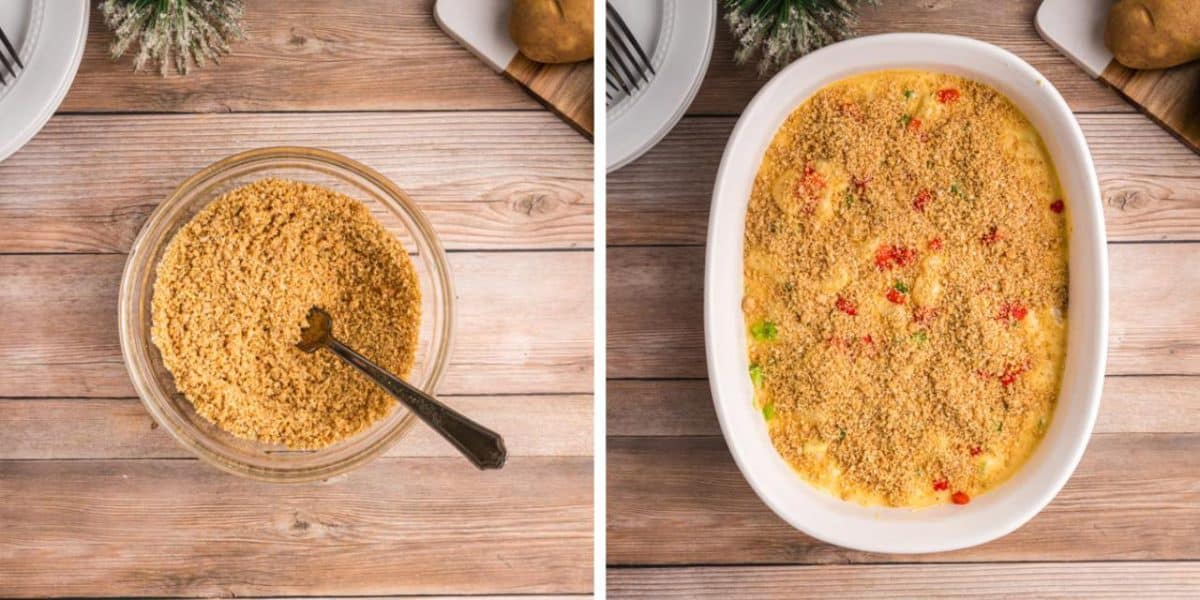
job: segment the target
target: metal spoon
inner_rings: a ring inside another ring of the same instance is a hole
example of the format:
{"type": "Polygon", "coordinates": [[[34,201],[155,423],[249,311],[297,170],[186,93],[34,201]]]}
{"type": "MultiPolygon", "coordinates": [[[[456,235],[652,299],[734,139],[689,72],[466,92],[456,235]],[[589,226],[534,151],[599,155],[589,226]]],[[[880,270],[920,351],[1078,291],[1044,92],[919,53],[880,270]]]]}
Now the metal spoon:
{"type": "Polygon", "coordinates": [[[332,334],[332,318],[326,311],[314,306],[308,314],[308,325],[302,329],[300,342],[296,345],[305,352],[312,353],[323,346],[370,378],[408,408],[452,444],[465,456],[480,469],[499,469],[505,464],[507,453],[501,436],[443,404],[428,394],[388,372],[334,338],[332,334]]]}

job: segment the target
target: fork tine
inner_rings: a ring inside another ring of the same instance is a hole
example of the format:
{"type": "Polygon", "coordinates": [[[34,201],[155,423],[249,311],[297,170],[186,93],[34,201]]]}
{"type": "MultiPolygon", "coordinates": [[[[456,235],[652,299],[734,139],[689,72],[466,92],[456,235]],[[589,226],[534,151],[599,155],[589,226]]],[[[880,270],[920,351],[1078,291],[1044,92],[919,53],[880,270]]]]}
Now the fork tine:
{"type": "Polygon", "coordinates": [[[647,73],[649,65],[644,64],[633,50],[630,49],[630,44],[636,44],[637,40],[627,40],[622,34],[615,24],[610,24],[612,42],[617,48],[624,59],[625,69],[634,80],[634,88],[641,88],[643,82],[649,83],[650,77],[647,73]]]}
{"type": "Polygon", "coordinates": [[[625,63],[619,50],[613,44],[610,40],[606,40],[606,45],[609,57],[613,59],[609,64],[612,68],[615,75],[622,80],[627,94],[630,94],[639,87],[639,82],[640,78],[633,76],[633,72],[625,63]]]}
{"type": "MultiPolygon", "coordinates": [[[[12,76],[15,81],[16,74],[8,60],[5,57],[5,53],[0,49],[0,64],[2,64],[12,76]]],[[[4,83],[4,72],[0,70],[0,83],[4,83]]]]}
{"type": "Polygon", "coordinates": [[[623,82],[613,71],[611,65],[607,68],[606,81],[606,91],[611,89],[628,94],[627,89],[623,82]]]}
{"type": "Polygon", "coordinates": [[[608,48],[608,53],[612,54],[629,79],[629,85],[635,89],[640,88],[645,71],[637,64],[637,60],[629,51],[620,35],[614,34],[607,40],[608,48]]]}
{"type": "MultiPolygon", "coordinates": [[[[19,57],[18,53],[14,48],[8,38],[4,33],[2,28],[0,28],[0,41],[10,54],[17,65],[23,69],[24,66],[19,57]]],[[[11,65],[8,69],[12,72],[11,65]]],[[[14,77],[15,73],[13,73],[14,77]]]]}
{"type": "Polygon", "coordinates": [[[608,75],[613,81],[616,87],[627,95],[631,95],[636,87],[631,85],[623,74],[616,65],[616,59],[608,62],[606,70],[608,75]]]}
{"type": "Polygon", "coordinates": [[[637,55],[641,59],[644,70],[648,70],[652,74],[656,74],[651,61],[623,19],[610,2],[606,2],[606,11],[610,16],[612,21],[617,25],[617,29],[630,41],[630,44],[637,55]]]}

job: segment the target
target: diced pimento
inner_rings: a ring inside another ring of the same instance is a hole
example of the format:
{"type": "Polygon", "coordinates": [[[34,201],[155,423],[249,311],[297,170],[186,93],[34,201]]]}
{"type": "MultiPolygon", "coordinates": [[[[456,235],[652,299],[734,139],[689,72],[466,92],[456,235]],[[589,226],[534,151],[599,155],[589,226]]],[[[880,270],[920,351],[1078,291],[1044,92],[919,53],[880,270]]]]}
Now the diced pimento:
{"type": "Polygon", "coordinates": [[[840,311],[848,315],[853,316],[857,315],[857,307],[853,302],[843,297],[839,296],[836,300],[835,307],[840,311]]]}
{"type": "Polygon", "coordinates": [[[870,346],[874,346],[874,341],[871,335],[867,334],[862,337],[863,344],[870,346]]]}
{"type": "Polygon", "coordinates": [[[947,490],[949,485],[948,480],[943,479],[939,480],[933,482],[933,489],[936,491],[942,491],[947,490]]]}
{"type": "Polygon", "coordinates": [[[990,228],[988,232],[981,237],[981,241],[985,244],[991,245],[1005,238],[998,228],[999,227],[993,225],[990,228]]]}
{"type": "Polygon", "coordinates": [[[964,505],[970,503],[970,496],[966,493],[962,491],[957,491],[952,494],[951,499],[952,502],[957,505],[964,505]]]}
{"type": "Polygon", "coordinates": [[[1062,199],[1058,199],[1050,204],[1050,210],[1056,214],[1060,214],[1064,211],[1065,207],[1064,201],[1062,199]]]}
{"type": "Polygon", "coordinates": [[[930,251],[937,252],[941,251],[943,248],[943,241],[939,238],[932,238],[928,243],[928,248],[930,251]]]}
{"type": "Polygon", "coordinates": [[[1022,366],[1011,367],[1010,365],[1000,377],[1000,382],[1005,388],[1016,382],[1017,378],[1026,371],[1026,367],[1022,366]]]}
{"type": "Polygon", "coordinates": [[[916,251],[910,248],[885,244],[880,246],[876,252],[875,261],[876,267],[880,270],[888,270],[894,267],[905,267],[910,265],[915,262],[917,255],[916,251]]]}
{"type": "Polygon", "coordinates": [[[911,118],[908,122],[907,129],[912,132],[916,132],[920,130],[922,126],[922,121],[917,118],[911,118]]]}
{"type": "Polygon", "coordinates": [[[982,452],[982,448],[978,446],[977,446],[970,448],[969,452],[972,457],[977,456],[982,452]]]}
{"type": "Polygon", "coordinates": [[[933,198],[932,193],[927,189],[922,189],[917,194],[913,202],[913,208],[918,212],[924,212],[925,208],[933,198]]]}
{"type": "Polygon", "coordinates": [[[887,291],[886,297],[889,301],[895,304],[899,305],[905,303],[905,295],[897,289],[892,288],[887,291]]]}
{"type": "Polygon", "coordinates": [[[926,325],[930,323],[938,314],[938,309],[931,307],[918,306],[913,308],[913,315],[912,320],[916,323],[926,325]]]}
{"type": "Polygon", "coordinates": [[[944,88],[936,92],[936,96],[939,102],[943,104],[948,104],[956,102],[961,96],[959,90],[952,88],[944,88]]]}
{"type": "Polygon", "coordinates": [[[1028,308],[1018,302],[1007,302],[1001,306],[995,320],[1015,322],[1023,320],[1028,315],[1028,308]]]}

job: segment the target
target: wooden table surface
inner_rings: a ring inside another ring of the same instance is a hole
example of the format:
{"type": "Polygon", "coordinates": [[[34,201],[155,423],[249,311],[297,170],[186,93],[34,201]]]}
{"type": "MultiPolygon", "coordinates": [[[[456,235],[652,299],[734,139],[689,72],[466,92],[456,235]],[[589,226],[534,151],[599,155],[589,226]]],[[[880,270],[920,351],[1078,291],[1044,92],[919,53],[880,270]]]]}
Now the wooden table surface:
{"type": "Polygon", "coordinates": [[[235,55],[183,78],[131,73],[128,59],[112,64],[106,56],[109,33],[94,11],[83,63],[59,114],[23,149],[0,164],[0,290],[5,320],[0,336],[0,596],[262,596],[434,594],[587,594],[592,590],[592,145],[441,32],[431,17],[432,0],[252,1],[246,7],[247,40],[234,46],[235,55]],[[384,458],[335,481],[287,486],[264,484],[227,475],[195,459],[154,424],[135,396],[119,353],[116,302],[124,256],[145,218],[184,178],[213,161],[250,148],[284,144],[326,147],[379,170],[409,192],[430,218],[448,251],[458,298],[457,344],[441,392],[446,400],[504,434],[511,456],[503,471],[480,473],[421,425],[384,458]]]}
{"type": "Polygon", "coordinates": [[[1014,51],[1045,74],[1076,111],[1096,162],[1107,221],[1111,267],[1110,355],[1099,423],[1081,464],[1065,488],[1042,513],[1013,534],[970,550],[928,555],[885,555],[850,551],[818,542],[790,528],[757,498],[731,460],[713,415],[703,352],[702,293],[703,255],[711,188],[722,149],[740,111],[762,83],[751,68],[732,65],[732,42],[722,22],[709,74],[687,118],[652,152],[607,179],[608,243],[608,429],[607,530],[610,597],[734,597],[744,594],[782,597],[988,597],[1076,595],[1084,597],[1200,597],[1200,302],[1200,158],[1070,63],[1037,36],[1033,24],[1037,0],[1001,2],[994,0],[886,0],[880,8],[863,11],[863,32],[928,31],[969,35],[1014,51]]]}

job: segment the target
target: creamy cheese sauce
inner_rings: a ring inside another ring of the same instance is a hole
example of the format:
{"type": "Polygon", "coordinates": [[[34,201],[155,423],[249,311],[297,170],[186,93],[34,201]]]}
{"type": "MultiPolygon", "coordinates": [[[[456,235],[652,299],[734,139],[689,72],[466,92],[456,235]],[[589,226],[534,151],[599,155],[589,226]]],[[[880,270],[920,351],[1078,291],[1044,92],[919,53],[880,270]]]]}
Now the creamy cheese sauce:
{"type": "Polygon", "coordinates": [[[1066,349],[1067,313],[1067,207],[1051,160],[1036,129],[1004,96],[987,86],[951,75],[916,71],[884,71],[851,78],[826,87],[795,110],[776,133],[757,174],[746,219],[743,307],[755,395],[777,450],[807,481],[839,497],[863,504],[914,507],[953,502],[961,505],[1010,477],[1036,448],[1054,412],[1066,349]]]}

